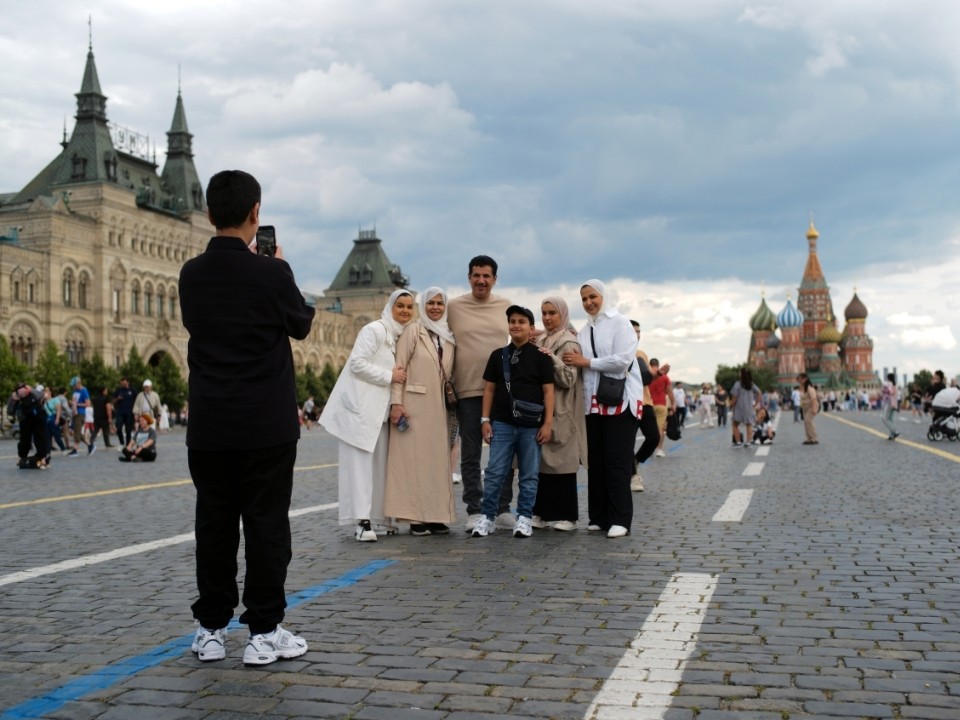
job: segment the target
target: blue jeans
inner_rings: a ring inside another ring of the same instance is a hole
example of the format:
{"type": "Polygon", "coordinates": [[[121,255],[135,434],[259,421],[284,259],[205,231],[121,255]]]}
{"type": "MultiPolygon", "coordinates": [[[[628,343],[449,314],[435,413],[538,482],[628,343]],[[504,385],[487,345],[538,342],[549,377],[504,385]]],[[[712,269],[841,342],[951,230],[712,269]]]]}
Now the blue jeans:
{"type": "Polygon", "coordinates": [[[505,482],[509,482],[512,477],[512,463],[515,453],[518,460],[519,487],[517,502],[517,514],[531,519],[537,494],[541,456],[541,449],[536,439],[538,429],[517,426],[497,421],[492,422],[493,437],[490,442],[488,465],[484,476],[482,514],[491,519],[496,517],[499,507],[501,491],[505,482]]]}

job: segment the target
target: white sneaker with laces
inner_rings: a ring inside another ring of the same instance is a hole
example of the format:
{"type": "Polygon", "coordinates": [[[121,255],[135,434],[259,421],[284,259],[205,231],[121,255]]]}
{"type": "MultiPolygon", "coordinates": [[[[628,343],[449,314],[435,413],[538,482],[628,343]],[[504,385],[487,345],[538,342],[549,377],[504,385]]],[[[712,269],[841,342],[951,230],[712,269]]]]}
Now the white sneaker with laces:
{"type": "Polygon", "coordinates": [[[530,518],[523,516],[519,516],[515,523],[514,538],[530,538],[533,534],[533,530],[530,518]]]}
{"type": "Polygon", "coordinates": [[[465,529],[467,533],[472,533],[477,523],[483,515],[480,514],[469,514],[467,520],[465,524],[465,529]]]}
{"type": "Polygon", "coordinates": [[[629,534],[629,531],[626,527],[618,525],[612,525],[607,533],[607,538],[616,538],[623,537],[629,534]]]}
{"type": "Polygon", "coordinates": [[[588,531],[600,531],[602,530],[601,526],[594,524],[589,524],[587,527],[588,531]]]}
{"type": "Polygon", "coordinates": [[[543,519],[539,516],[534,515],[530,520],[530,523],[533,528],[538,529],[543,529],[548,527],[548,523],[542,520],[543,519]]]}
{"type": "Polygon", "coordinates": [[[307,652],[307,643],[302,637],[297,636],[278,625],[273,632],[266,634],[255,634],[250,636],[244,652],[243,661],[245,665],[264,665],[272,663],[280,659],[289,659],[301,656],[307,652]]]}
{"type": "Polygon", "coordinates": [[[577,529],[577,523],[572,521],[566,520],[560,520],[553,523],[553,529],[555,530],[567,532],[573,531],[577,529]]]}
{"type": "Polygon", "coordinates": [[[377,542],[377,536],[370,523],[368,520],[362,520],[356,527],[355,538],[361,542],[377,542]]]}
{"type": "Polygon", "coordinates": [[[485,516],[480,516],[479,520],[477,521],[472,533],[472,538],[485,537],[492,534],[496,531],[496,524],[493,520],[485,516]]]}
{"type": "Polygon", "coordinates": [[[510,511],[499,514],[496,518],[496,527],[500,529],[513,530],[516,523],[516,518],[510,511]]]}
{"type": "Polygon", "coordinates": [[[206,662],[220,660],[226,658],[225,647],[226,628],[211,630],[198,625],[194,639],[191,646],[191,651],[197,655],[199,660],[206,662]]]}
{"type": "Polygon", "coordinates": [[[657,449],[655,452],[655,456],[660,457],[666,457],[666,452],[661,449],[657,449]]]}
{"type": "Polygon", "coordinates": [[[633,475],[630,482],[630,488],[632,492],[644,492],[644,487],[643,480],[640,474],[638,473],[633,475]]]}

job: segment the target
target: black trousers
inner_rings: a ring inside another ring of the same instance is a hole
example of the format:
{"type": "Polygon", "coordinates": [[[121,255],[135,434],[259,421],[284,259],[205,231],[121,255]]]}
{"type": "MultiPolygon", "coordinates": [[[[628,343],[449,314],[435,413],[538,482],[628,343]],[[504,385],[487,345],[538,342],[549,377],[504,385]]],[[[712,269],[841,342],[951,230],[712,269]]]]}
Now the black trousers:
{"type": "Polygon", "coordinates": [[[642,411],[641,418],[638,423],[640,431],[643,436],[643,441],[635,456],[636,463],[643,463],[652,456],[658,445],[660,440],[660,433],[656,418],[655,411],[652,405],[644,405],[642,411]]]}
{"type": "Polygon", "coordinates": [[[577,473],[552,474],[540,472],[536,500],[533,510],[534,515],[538,516],[545,521],[556,521],[565,520],[577,523],[579,516],[577,485],[577,473]]]}
{"type": "Polygon", "coordinates": [[[244,612],[239,621],[248,625],[252,634],[271,632],[283,619],[286,603],[284,586],[288,567],[292,555],[289,513],[297,448],[296,442],[271,447],[247,450],[211,451],[188,449],[188,463],[197,494],[195,523],[198,599],[191,607],[194,616],[204,628],[213,629],[226,628],[239,601],[237,584],[239,537],[239,523],[243,521],[246,567],[243,595],[244,612]]]}
{"type": "Polygon", "coordinates": [[[120,413],[118,412],[115,419],[118,437],[121,445],[125,446],[128,445],[132,437],[132,433],[134,422],[132,412],[128,413],[120,413]]]}
{"type": "Polygon", "coordinates": [[[47,439],[46,417],[42,413],[26,415],[20,420],[19,427],[18,454],[19,458],[23,459],[29,456],[31,448],[36,447],[36,458],[45,459],[49,453],[47,439]]]}
{"type": "MultiPolygon", "coordinates": [[[[461,444],[460,456],[461,478],[463,487],[462,498],[468,515],[480,514],[483,497],[483,485],[480,468],[483,442],[480,420],[482,407],[482,397],[460,399],[457,409],[461,444]]],[[[512,471],[509,480],[504,482],[499,501],[498,514],[509,512],[513,496],[513,486],[514,474],[512,471]]]]}
{"type": "Polygon", "coordinates": [[[626,411],[618,415],[610,416],[589,413],[586,417],[586,426],[588,450],[588,511],[589,523],[607,530],[613,525],[619,525],[629,529],[632,523],[633,503],[630,486],[637,421],[632,413],[626,411]]]}

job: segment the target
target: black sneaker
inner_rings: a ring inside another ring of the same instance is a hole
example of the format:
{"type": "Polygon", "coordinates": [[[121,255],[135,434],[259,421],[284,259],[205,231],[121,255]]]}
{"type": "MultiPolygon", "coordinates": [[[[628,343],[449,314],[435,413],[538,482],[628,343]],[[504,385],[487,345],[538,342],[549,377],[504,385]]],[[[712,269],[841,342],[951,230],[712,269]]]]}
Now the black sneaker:
{"type": "Polygon", "coordinates": [[[411,534],[415,536],[424,536],[431,535],[431,530],[427,524],[411,524],[411,534]]]}
{"type": "Polygon", "coordinates": [[[444,524],[440,523],[428,523],[427,526],[429,530],[432,534],[449,534],[450,530],[448,526],[444,524]]]}

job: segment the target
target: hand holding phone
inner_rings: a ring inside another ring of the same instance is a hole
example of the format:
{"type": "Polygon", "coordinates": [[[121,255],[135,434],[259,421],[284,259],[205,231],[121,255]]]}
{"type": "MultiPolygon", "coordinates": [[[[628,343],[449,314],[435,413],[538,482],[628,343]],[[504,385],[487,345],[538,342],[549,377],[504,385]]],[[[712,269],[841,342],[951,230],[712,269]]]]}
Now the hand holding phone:
{"type": "Polygon", "coordinates": [[[275,227],[271,225],[264,225],[259,227],[256,234],[257,254],[272,257],[276,256],[277,248],[275,227]]]}

